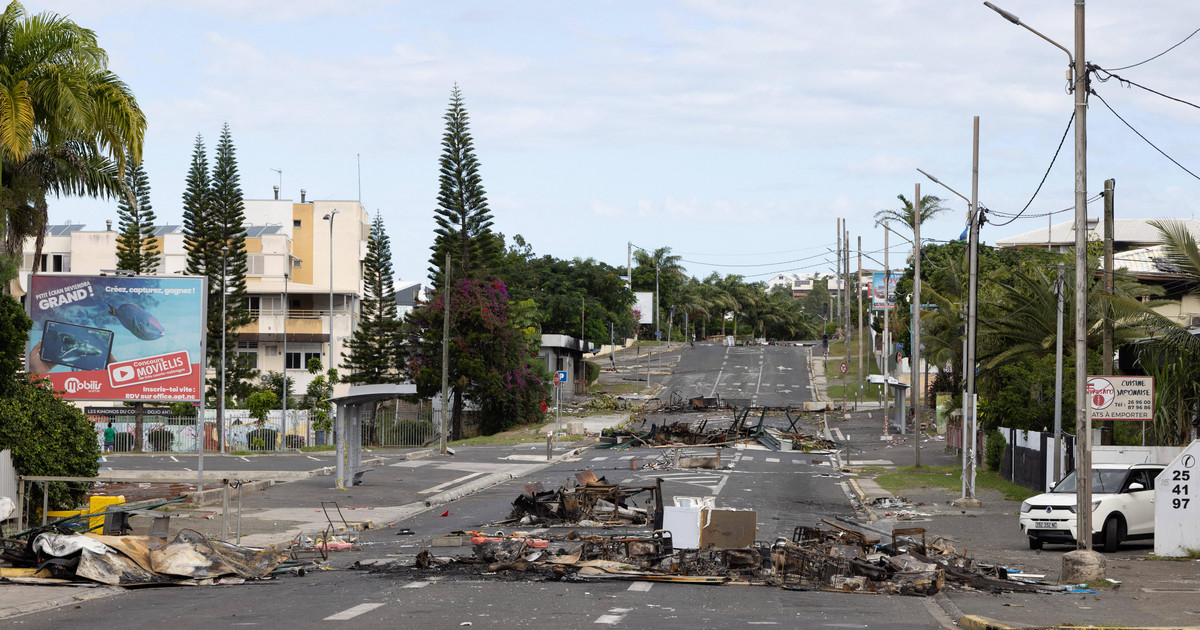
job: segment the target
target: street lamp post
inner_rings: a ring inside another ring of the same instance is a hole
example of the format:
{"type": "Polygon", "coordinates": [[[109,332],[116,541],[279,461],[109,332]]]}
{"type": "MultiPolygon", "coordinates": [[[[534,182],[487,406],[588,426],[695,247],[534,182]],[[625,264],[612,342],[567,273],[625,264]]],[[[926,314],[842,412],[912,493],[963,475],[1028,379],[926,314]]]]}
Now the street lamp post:
{"type": "Polygon", "coordinates": [[[227,320],[226,309],[227,281],[227,262],[228,246],[221,248],[222,256],[222,270],[221,289],[222,293],[221,340],[221,350],[219,400],[218,426],[219,434],[219,451],[223,454],[226,450],[225,427],[224,417],[225,405],[226,340],[226,324],[227,320]]]}
{"type": "Polygon", "coordinates": [[[1092,487],[1091,460],[1091,429],[1090,406],[1086,390],[1087,366],[1087,272],[1086,249],[1087,215],[1086,115],[1088,86],[1088,77],[1085,58],[1085,0],[1074,0],[1074,53],[1020,21],[1018,17],[987,2],[983,3],[1012,23],[1023,27],[1066,53],[1071,64],[1067,74],[1074,100],[1075,150],[1074,182],[1075,186],[1075,352],[1076,372],[1075,377],[1076,423],[1078,438],[1078,463],[1076,469],[1076,485],[1077,544],[1079,549],[1091,552],[1092,515],[1091,510],[1092,487]]]}
{"type": "Polygon", "coordinates": [[[334,363],[334,352],[333,348],[334,332],[333,274],[334,251],[333,250],[333,220],[335,215],[340,211],[334,208],[332,211],[324,215],[322,218],[329,221],[329,289],[328,293],[329,299],[329,348],[328,360],[326,368],[329,369],[333,367],[334,363]]]}
{"type": "Polygon", "coordinates": [[[967,314],[967,329],[964,354],[965,394],[963,403],[964,411],[962,466],[962,497],[954,503],[962,507],[979,507],[979,502],[975,494],[976,447],[977,443],[978,419],[975,414],[975,400],[976,390],[975,375],[977,320],[977,288],[979,233],[981,218],[978,211],[978,200],[979,116],[974,116],[973,124],[972,198],[968,198],[923,170],[916,169],[934,182],[942,186],[968,203],[969,246],[968,262],[969,272],[967,314]],[[966,430],[969,417],[970,431],[966,430]],[[965,447],[969,438],[970,448],[965,447]]]}

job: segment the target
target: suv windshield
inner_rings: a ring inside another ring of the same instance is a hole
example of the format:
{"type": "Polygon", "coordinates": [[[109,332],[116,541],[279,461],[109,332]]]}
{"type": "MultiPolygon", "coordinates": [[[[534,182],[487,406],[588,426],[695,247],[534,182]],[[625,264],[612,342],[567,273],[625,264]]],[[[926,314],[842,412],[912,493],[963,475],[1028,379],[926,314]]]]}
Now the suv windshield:
{"type": "MultiPolygon", "coordinates": [[[[1119,492],[1128,470],[1122,469],[1092,469],[1092,493],[1115,493],[1119,492]]],[[[1072,471],[1057,484],[1050,492],[1072,494],[1076,492],[1076,472],[1072,471]]]]}

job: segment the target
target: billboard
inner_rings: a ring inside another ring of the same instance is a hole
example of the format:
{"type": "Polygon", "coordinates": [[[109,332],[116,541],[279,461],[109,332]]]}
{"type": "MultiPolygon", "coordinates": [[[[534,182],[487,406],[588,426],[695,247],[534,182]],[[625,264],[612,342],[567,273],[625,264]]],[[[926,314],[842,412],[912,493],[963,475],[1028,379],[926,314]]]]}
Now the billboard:
{"type": "Polygon", "coordinates": [[[890,272],[886,283],[884,279],[885,272],[874,272],[872,276],[871,292],[872,302],[872,309],[877,311],[892,310],[895,308],[896,300],[896,285],[900,275],[894,272],[890,272]]]}
{"type": "Polygon", "coordinates": [[[1128,421],[1154,421],[1154,378],[1147,376],[1127,376],[1093,375],[1087,377],[1087,395],[1089,399],[1092,419],[1098,421],[1123,420],[1128,421]]]}
{"type": "Polygon", "coordinates": [[[632,307],[639,312],[639,324],[652,324],[654,315],[654,292],[635,292],[635,305],[632,307]]]}
{"type": "Polygon", "coordinates": [[[203,394],[203,347],[205,326],[205,279],[195,277],[44,275],[30,276],[28,299],[29,314],[33,320],[27,356],[28,370],[48,377],[56,390],[65,392],[64,399],[73,400],[170,401],[198,402],[203,394]]]}

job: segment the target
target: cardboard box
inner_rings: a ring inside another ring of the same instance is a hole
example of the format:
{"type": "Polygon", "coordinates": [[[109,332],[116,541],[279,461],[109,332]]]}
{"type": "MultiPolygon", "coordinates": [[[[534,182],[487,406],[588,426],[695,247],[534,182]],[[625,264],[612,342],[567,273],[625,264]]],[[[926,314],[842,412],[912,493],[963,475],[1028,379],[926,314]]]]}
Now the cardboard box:
{"type": "Polygon", "coordinates": [[[700,515],[699,549],[706,549],[711,546],[717,548],[746,548],[754,545],[757,529],[756,510],[702,509],[700,515]]]}

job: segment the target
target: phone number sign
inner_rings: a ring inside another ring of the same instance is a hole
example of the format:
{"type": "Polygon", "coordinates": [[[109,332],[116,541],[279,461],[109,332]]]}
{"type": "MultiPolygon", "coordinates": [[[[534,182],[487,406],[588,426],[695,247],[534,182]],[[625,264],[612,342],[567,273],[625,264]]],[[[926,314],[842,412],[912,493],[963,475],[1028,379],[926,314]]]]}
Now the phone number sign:
{"type": "Polygon", "coordinates": [[[1152,421],[1154,416],[1154,378],[1146,376],[1089,376],[1087,380],[1087,395],[1090,405],[1092,419],[1098,421],[1120,420],[1127,421],[1152,421]]]}
{"type": "Polygon", "coordinates": [[[1154,492],[1154,518],[1155,522],[1154,541],[1154,554],[1166,557],[1186,557],[1190,550],[1200,547],[1200,528],[1195,527],[1200,509],[1200,469],[1197,465],[1200,460],[1200,442],[1193,442],[1156,477],[1154,492]]]}

